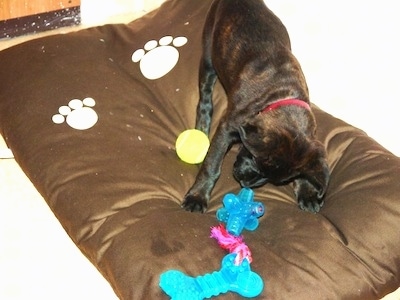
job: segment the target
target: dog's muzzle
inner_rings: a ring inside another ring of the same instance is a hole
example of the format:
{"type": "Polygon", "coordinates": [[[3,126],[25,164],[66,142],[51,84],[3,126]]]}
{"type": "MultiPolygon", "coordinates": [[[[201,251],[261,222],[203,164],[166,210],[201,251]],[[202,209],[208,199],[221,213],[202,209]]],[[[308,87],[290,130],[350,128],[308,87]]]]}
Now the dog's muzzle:
{"type": "Polygon", "coordinates": [[[256,178],[254,179],[249,181],[247,180],[240,180],[239,182],[241,186],[241,187],[254,188],[259,187],[267,183],[269,181],[265,178],[256,178]]]}

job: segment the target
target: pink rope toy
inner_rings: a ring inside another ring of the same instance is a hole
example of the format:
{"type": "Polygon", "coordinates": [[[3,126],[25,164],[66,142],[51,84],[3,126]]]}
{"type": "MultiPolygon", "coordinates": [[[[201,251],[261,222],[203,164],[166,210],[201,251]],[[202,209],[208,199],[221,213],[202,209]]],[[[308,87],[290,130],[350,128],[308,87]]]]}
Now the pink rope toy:
{"type": "Polygon", "coordinates": [[[225,228],[223,224],[219,224],[221,225],[215,227],[211,227],[211,233],[210,237],[216,239],[221,248],[226,250],[232,253],[236,253],[235,261],[234,262],[236,266],[240,265],[246,258],[251,264],[252,260],[251,251],[245,243],[242,236],[235,236],[229,233],[225,228]]]}

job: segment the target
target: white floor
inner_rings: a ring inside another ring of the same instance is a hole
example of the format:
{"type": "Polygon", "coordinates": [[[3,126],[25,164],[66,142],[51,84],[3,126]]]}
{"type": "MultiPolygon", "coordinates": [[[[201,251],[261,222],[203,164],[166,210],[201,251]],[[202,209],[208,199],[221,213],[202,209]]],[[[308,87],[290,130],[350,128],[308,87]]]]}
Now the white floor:
{"type": "MultiPolygon", "coordinates": [[[[302,65],[309,84],[312,101],[328,112],[362,129],[395,154],[400,156],[400,144],[398,131],[400,128],[400,92],[398,94],[400,62],[400,19],[397,15],[397,6],[395,2],[361,1],[338,0],[331,2],[312,0],[295,1],[291,0],[270,0],[266,3],[285,23],[291,36],[293,50],[302,65]]],[[[22,172],[13,159],[0,159],[0,199],[2,207],[0,211],[0,274],[3,275],[0,281],[0,299],[15,300],[36,299],[88,299],[111,300],[116,298],[109,285],[71,242],[43,200],[22,172]]],[[[159,4],[163,0],[102,0],[82,0],[82,17],[84,26],[91,26],[104,23],[129,21],[159,4]]],[[[0,41],[0,50],[25,40],[36,36],[0,41]]],[[[5,147],[4,142],[0,140],[0,156],[5,147]]],[[[389,299],[400,299],[400,292],[389,299]]],[[[65,32],[74,29],[61,29],[56,32],[65,32]]]]}

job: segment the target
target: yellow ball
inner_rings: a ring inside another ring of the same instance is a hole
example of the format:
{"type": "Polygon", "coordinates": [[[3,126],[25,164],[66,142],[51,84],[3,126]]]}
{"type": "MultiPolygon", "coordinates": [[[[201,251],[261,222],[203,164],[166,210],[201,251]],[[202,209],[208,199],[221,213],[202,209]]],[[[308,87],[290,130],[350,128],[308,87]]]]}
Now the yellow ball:
{"type": "Polygon", "coordinates": [[[203,132],[199,130],[194,129],[190,129],[182,132],[177,138],[175,146],[178,157],[183,161],[190,164],[197,164],[202,163],[207,153],[210,143],[207,135],[203,132]]]}

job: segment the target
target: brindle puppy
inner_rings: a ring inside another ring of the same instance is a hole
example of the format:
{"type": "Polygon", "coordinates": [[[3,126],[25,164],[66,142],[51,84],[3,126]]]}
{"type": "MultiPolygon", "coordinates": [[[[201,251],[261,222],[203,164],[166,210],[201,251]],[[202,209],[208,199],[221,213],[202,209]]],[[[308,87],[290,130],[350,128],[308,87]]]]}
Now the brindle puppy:
{"type": "Polygon", "coordinates": [[[196,128],[209,135],[213,109],[212,93],[217,77],[222,84],[227,94],[228,104],[226,112],[219,124],[211,143],[209,151],[199,171],[194,184],[185,196],[182,207],[189,211],[205,211],[212,190],[220,174],[223,157],[234,143],[243,143],[234,166],[234,176],[244,187],[258,187],[268,182],[277,185],[294,182],[294,192],[301,209],[317,213],[323,204],[323,198],[328,185],[329,175],[324,146],[315,138],[316,122],[309,105],[309,98],[307,85],[299,63],[292,54],[289,37],[285,27],[277,17],[267,8],[262,0],[214,0],[205,23],[203,35],[203,54],[200,66],[199,77],[200,100],[197,109],[196,128]]]}

